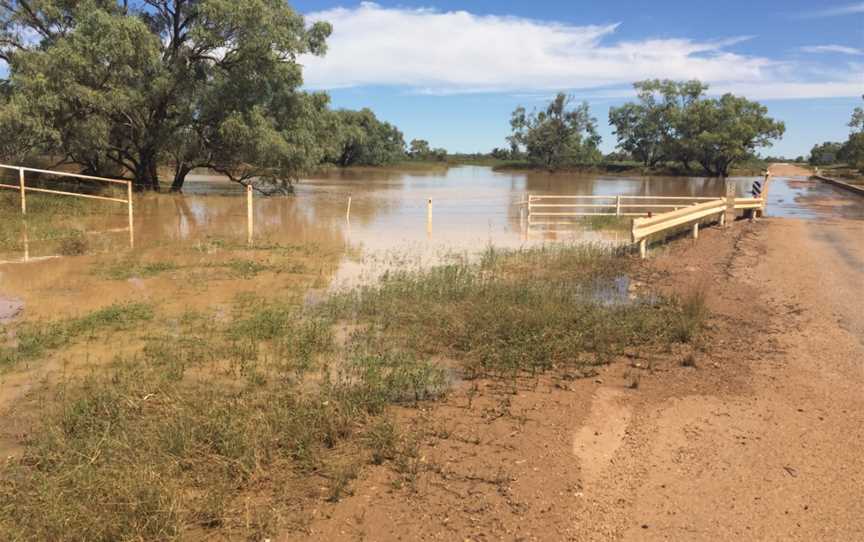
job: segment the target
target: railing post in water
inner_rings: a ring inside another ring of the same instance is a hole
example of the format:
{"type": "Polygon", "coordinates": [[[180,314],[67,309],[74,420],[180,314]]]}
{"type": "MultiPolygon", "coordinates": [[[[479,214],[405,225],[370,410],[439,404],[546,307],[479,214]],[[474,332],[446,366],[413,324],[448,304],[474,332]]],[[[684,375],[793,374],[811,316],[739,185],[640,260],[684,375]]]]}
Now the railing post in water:
{"type": "Polygon", "coordinates": [[[616,216],[620,216],[621,212],[621,196],[619,195],[617,196],[616,197],[616,216]]]}
{"type": "Polygon", "coordinates": [[[130,180],[127,184],[128,215],[129,226],[129,230],[130,248],[134,248],[134,222],[133,199],[133,192],[132,183],[130,180]]]}
{"type": "Polygon", "coordinates": [[[427,204],[427,234],[431,236],[432,228],[432,199],[428,197],[427,204]]]}
{"type": "Polygon", "coordinates": [[[251,181],[246,185],[247,205],[247,244],[251,246],[253,241],[253,190],[252,186],[251,181]]]}
{"type": "Polygon", "coordinates": [[[350,215],[352,198],[349,194],[347,202],[346,217],[346,221],[350,221],[350,215]]]}
{"type": "Polygon", "coordinates": [[[735,181],[727,179],[725,179],[725,193],[726,207],[724,224],[731,224],[735,218],[735,201],[737,185],[735,181]]]}
{"type": "Polygon", "coordinates": [[[26,201],[25,178],[24,168],[19,168],[19,180],[20,190],[21,206],[22,214],[26,216],[26,201]]]}

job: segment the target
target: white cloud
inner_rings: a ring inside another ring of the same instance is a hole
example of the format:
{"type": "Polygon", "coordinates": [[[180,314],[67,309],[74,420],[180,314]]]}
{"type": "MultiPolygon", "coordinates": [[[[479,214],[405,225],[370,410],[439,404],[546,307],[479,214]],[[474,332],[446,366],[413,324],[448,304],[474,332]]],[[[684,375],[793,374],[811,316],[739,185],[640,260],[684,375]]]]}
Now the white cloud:
{"type": "Polygon", "coordinates": [[[444,94],[479,92],[517,92],[602,89],[602,95],[629,94],[631,82],[647,78],[698,79],[712,84],[712,90],[725,89],[755,97],[859,96],[864,85],[864,78],[840,72],[839,79],[811,83],[801,79],[794,66],[763,57],[733,53],[728,48],[752,37],[734,37],[716,41],[681,38],[661,38],[633,41],[615,40],[618,23],[579,26],[514,17],[477,15],[464,11],[440,11],[431,9],[385,8],[367,1],[354,8],[339,8],[307,14],[308,21],[327,20],[334,26],[326,57],[303,57],[305,81],[310,88],[335,88],[370,85],[400,86],[419,93],[444,94]]]}
{"type": "Polygon", "coordinates": [[[864,55],[864,50],[846,46],[830,44],[831,45],[806,46],[799,48],[802,52],[819,54],[822,53],[835,53],[851,55],[864,55]]]}
{"type": "Polygon", "coordinates": [[[857,3],[806,12],[798,15],[798,18],[818,18],[833,17],[847,15],[864,13],[864,2],[857,3]]]}

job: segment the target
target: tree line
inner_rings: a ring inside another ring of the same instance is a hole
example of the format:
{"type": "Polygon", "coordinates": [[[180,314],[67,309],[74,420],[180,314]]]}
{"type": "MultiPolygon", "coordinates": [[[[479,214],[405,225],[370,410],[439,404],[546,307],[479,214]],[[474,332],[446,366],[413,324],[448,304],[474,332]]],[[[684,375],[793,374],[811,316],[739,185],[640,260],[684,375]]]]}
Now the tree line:
{"type": "Polygon", "coordinates": [[[0,58],[8,64],[8,74],[0,83],[0,156],[17,164],[38,157],[52,157],[53,165],[75,164],[88,174],[132,177],[137,189],[160,189],[170,168],[170,189],[180,191],[189,172],[196,168],[210,168],[237,182],[250,183],[263,190],[287,191],[296,177],[324,162],[341,166],[387,164],[406,157],[404,135],[393,125],[379,120],[371,110],[332,110],[327,93],[302,91],[301,55],[324,55],[331,27],[326,21],[309,25],[282,0],[79,0],[0,1],[0,58]]]}
{"type": "Polygon", "coordinates": [[[809,163],[815,166],[825,166],[839,164],[844,164],[864,172],[864,107],[859,106],[854,108],[848,126],[850,130],[849,136],[845,142],[825,142],[814,145],[810,152],[809,163]]]}
{"type": "MultiPolygon", "coordinates": [[[[728,94],[713,99],[705,95],[709,86],[699,81],[648,80],[635,83],[637,100],[609,110],[609,123],[614,129],[621,158],[630,158],[652,168],[662,163],[676,163],[689,173],[699,166],[709,176],[727,176],[733,165],[754,157],[757,149],[771,145],[772,140],[781,138],[785,130],[784,124],[767,116],[767,108],[757,102],[728,94]]],[[[550,169],[564,167],[596,164],[603,159],[599,146],[601,139],[597,132],[597,120],[590,115],[587,102],[575,103],[573,97],[560,92],[544,109],[527,113],[524,107],[518,107],[512,114],[509,158],[524,158],[535,165],[550,169]]],[[[492,154],[503,158],[506,150],[494,149],[492,154]]]]}

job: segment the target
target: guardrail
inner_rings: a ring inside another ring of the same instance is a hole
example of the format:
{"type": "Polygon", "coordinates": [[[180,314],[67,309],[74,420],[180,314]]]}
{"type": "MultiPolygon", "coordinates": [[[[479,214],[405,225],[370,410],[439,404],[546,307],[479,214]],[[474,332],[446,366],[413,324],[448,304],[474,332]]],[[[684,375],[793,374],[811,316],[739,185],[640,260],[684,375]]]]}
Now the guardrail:
{"type": "Polygon", "coordinates": [[[0,169],[17,170],[19,181],[17,185],[4,184],[0,183],[0,188],[20,190],[21,213],[26,216],[27,208],[26,193],[31,192],[52,194],[107,201],[123,203],[127,204],[128,220],[128,226],[130,246],[134,247],[134,229],[133,186],[131,181],[48,170],[0,164],[0,169]],[[42,174],[115,184],[124,185],[126,189],[126,198],[119,198],[42,188],[26,185],[25,172],[29,172],[42,174]]]}
{"type": "Polygon", "coordinates": [[[527,203],[529,225],[543,225],[543,222],[537,222],[536,219],[555,219],[565,217],[605,216],[645,216],[657,211],[676,210],[694,203],[717,199],[712,197],[666,196],[591,195],[528,195],[527,203]]]}
{"type": "Polygon", "coordinates": [[[647,218],[637,218],[633,220],[631,230],[631,241],[639,244],[640,256],[644,259],[647,255],[647,238],[651,235],[683,225],[692,223],[692,234],[694,239],[698,237],[700,220],[717,214],[721,224],[725,224],[725,216],[727,209],[727,201],[721,198],[717,198],[710,201],[691,205],[687,207],[647,218]]]}

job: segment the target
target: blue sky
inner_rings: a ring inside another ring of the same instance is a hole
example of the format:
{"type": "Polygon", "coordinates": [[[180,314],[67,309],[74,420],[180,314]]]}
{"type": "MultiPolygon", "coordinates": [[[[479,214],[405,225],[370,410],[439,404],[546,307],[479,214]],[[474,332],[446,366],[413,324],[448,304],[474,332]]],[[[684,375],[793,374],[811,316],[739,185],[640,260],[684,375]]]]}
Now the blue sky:
{"type": "Polygon", "coordinates": [[[330,91],[335,107],[371,107],[380,117],[401,127],[408,140],[417,137],[454,152],[483,152],[505,144],[510,112],[518,105],[534,108],[561,89],[589,101],[604,138],[603,149],[613,150],[615,142],[607,123],[608,107],[627,101],[632,94],[630,82],[651,77],[698,78],[710,84],[714,92],[731,92],[763,102],[774,117],[786,122],[787,136],[766,152],[790,156],[805,155],[815,142],[846,139],[851,108],[861,104],[864,91],[864,2],[771,2],[617,1],[591,2],[538,0],[522,2],[504,0],[460,2],[446,0],[355,2],[294,0],[290,3],[311,20],[326,19],[335,25],[328,54],[323,58],[303,58],[307,87],[330,91]]]}

